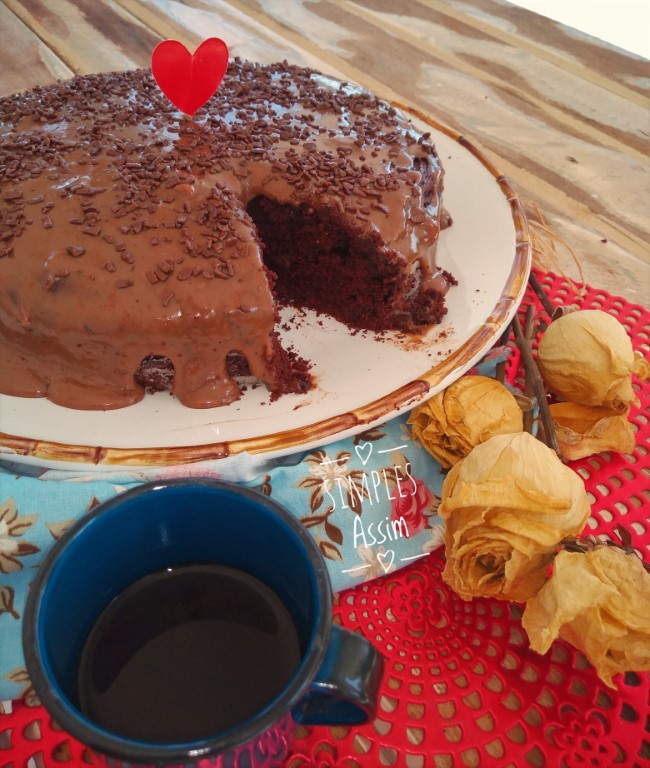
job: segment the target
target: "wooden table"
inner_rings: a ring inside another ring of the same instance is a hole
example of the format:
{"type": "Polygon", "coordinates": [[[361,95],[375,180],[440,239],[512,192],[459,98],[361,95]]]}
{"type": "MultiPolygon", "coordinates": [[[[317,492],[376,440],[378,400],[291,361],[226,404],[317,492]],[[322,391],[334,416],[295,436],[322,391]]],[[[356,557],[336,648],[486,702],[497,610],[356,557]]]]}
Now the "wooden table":
{"type": "Polygon", "coordinates": [[[648,307],[650,303],[650,175],[649,171],[650,127],[650,62],[501,0],[311,0],[47,0],[0,0],[0,28],[4,32],[0,53],[0,91],[2,95],[80,73],[147,67],[155,44],[166,37],[180,39],[192,50],[207,36],[223,37],[233,55],[265,62],[287,59],[360,83],[380,95],[417,108],[470,138],[512,182],[533,221],[541,216],[559,241],[550,268],[579,279],[578,261],[589,284],[648,307]]]}

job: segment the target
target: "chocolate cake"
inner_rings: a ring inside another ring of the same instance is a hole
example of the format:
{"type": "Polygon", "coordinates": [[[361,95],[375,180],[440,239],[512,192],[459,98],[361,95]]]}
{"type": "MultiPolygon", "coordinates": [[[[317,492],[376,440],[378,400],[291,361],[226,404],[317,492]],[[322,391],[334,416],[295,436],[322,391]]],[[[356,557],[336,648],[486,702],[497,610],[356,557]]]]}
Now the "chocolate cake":
{"type": "Polygon", "coordinates": [[[391,105],[356,87],[286,63],[266,67],[234,59],[217,93],[192,119],[181,114],[168,102],[146,70],[84,76],[0,99],[0,393],[47,398],[60,405],[83,409],[111,409],[135,403],[149,390],[168,388],[186,406],[199,408],[226,405],[241,396],[236,374],[244,371],[265,383],[274,397],[310,388],[309,364],[282,346],[278,332],[278,300],[324,312],[355,328],[417,330],[439,321],[445,312],[444,295],[454,279],[435,263],[438,234],[448,221],[441,206],[442,170],[429,134],[421,134],[391,105]]]}

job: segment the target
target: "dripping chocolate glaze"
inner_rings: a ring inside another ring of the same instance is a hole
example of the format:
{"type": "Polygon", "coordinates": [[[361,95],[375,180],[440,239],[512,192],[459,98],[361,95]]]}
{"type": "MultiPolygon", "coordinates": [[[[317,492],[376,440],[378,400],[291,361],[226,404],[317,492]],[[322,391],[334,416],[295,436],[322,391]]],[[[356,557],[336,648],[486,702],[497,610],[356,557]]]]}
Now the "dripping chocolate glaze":
{"type": "MultiPolygon", "coordinates": [[[[395,252],[418,290],[428,287],[443,296],[453,279],[435,265],[435,252],[440,227],[442,170],[429,136],[418,133],[394,108],[364,91],[308,70],[284,64],[265,66],[234,60],[215,96],[191,120],[178,112],[161,93],[147,70],[90,75],[0,99],[0,392],[21,396],[45,396],[57,403],[76,408],[107,409],[136,403],[145,393],[133,377],[142,360],[150,355],[168,357],[174,365],[174,394],[188,407],[210,407],[230,403],[241,395],[227,369],[226,358],[232,350],[244,354],[251,372],[277,392],[285,386],[287,363],[274,330],[278,316],[254,223],[245,208],[258,195],[281,204],[320,206],[337,210],[349,231],[381,235],[385,250],[395,252]]],[[[405,307],[395,306],[395,317],[406,317],[405,307]]]]}

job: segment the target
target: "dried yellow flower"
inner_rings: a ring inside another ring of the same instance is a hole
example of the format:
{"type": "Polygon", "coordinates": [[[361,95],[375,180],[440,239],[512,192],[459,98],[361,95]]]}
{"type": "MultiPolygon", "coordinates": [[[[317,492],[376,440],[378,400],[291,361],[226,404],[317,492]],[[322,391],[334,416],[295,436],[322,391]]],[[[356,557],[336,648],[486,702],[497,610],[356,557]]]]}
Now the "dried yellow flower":
{"type": "Polygon", "coordinates": [[[639,353],[635,353],[626,330],[618,320],[602,310],[590,309],[568,313],[551,323],[541,338],[538,349],[537,360],[541,375],[549,390],[562,400],[593,406],[604,406],[619,412],[625,411],[631,403],[638,402],[632,387],[632,373],[638,374],[644,381],[650,374],[650,365],[639,353]]]}
{"type": "Polygon", "coordinates": [[[632,425],[627,419],[629,410],[619,413],[603,407],[581,405],[576,403],[563,402],[550,405],[550,411],[553,421],[559,448],[564,458],[572,461],[604,451],[611,451],[630,454],[635,448],[635,433],[632,425]]]}
{"type": "Polygon", "coordinates": [[[615,674],[626,671],[650,671],[650,576],[639,558],[616,547],[599,546],[585,553],[562,551],[555,558],[552,576],[535,597],[527,602],[522,621],[529,638],[531,649],[544,654],[558,636],[584,653],[608,687],[615,687],[612,679],[615,674]]]}
{"type": "Polygon", "coordinates": [[[462,377],[447,388],[413,410],[408,419],[414,435],[443,468],[448,469],[471,451],[473,447],[498,434],[520,432],[524,429],[522,412],[513,394],[500,382],[485,376],[470,375],[462,377]]]}
{"type": "Polygon", "coordinates": [[[445,581],[464,599],[482,596],[522,602],[535,594],[544,582],[549,564],[560,541],[569,535],[576,535],[582,531],[590,511],[588,499],[582,479],[559,459],[556,453],[528,433],[498,435],[477,446],[451,469],[443,483],[442,498],[438,511],[445,522],[446,565],[443,574],[445,581]]]}

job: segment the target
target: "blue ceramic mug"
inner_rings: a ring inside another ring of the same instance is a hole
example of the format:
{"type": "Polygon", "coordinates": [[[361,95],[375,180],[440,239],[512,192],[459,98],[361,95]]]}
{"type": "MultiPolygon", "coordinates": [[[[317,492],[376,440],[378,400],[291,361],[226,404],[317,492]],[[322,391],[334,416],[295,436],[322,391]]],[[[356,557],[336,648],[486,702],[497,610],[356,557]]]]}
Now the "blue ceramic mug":
{"type": "Polygon", "coordinates": [[[288,755],[295,723],[358,725],[373,716],[382,670],[382,659],[370,643],[359,635],[332,625],[331,589],[326,565],[312,536],[283,506],[255,491],[210,479],[148,483],[119,495],[98,506],[68,530],[47,555],[31,587],[23,624],[23,642],[28,671],[41,703],[67,732],[97,753],[133,766],[202,766],[265,768],[281,765],[288,755]]]}

